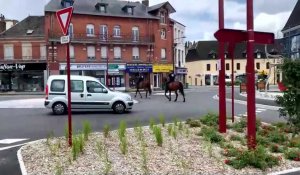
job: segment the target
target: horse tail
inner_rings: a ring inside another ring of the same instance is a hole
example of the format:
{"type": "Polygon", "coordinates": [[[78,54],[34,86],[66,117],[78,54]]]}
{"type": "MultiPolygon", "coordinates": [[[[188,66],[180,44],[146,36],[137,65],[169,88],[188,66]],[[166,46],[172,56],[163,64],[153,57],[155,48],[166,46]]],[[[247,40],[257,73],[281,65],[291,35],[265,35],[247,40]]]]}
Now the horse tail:
{"type": "Polygon", "coordinates": [[[182,95],[185,96],[184,91],[183,83],[181,82],[179,82],[179,90],[182,95]]]}

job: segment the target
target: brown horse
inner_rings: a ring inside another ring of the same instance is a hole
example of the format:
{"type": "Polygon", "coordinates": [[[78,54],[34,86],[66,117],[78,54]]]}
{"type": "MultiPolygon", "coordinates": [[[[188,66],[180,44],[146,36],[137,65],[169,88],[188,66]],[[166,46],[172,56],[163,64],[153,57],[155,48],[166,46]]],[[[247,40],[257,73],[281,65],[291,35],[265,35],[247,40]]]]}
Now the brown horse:
{"type": "Polygon", "coordinates": [[[147,99],[148,91],[150,96],[152,92],[151,87],[150,81],[146,80],[139,80],[141,81],[137,81],[136,86],[136,92],[135,97],[136,97],[138,92],[139,92],[141,99],[142,97],[142,96],[140,92],[140,89],[144,89],[146,92],[146,97],[147,99]]]}
{"type": "MultiPolygon", "coordinates": [[[[176,97],[174,101],[175,102],[177,101],[178,95],[177,91],[180,90],[178,91],[182,94],[183,98],[183,102],[185,102],[185,96],[184,92],[183,83],[179,81],[176,81],[169,83],[168,86],[166,84],[165,91],[165,95],[167,99],[169,99],[170,102],[171,100],[171,91],[175,91],[176,97]],[[169,91],[169,96],[167,96],[167,92],[169,91]]],[[[167,80],[168,79],[164,78],[164,82],[167,82],[167,80]]]]}

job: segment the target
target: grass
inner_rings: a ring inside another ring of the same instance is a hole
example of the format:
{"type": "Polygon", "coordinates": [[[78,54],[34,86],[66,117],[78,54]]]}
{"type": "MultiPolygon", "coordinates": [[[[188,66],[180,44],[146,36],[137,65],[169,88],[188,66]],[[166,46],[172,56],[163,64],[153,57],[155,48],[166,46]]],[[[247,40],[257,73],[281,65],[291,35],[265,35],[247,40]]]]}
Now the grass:
{"type": "Polygon", "coordinates": [[[108,138],[110,133],[110,125],[109,124],[105,124],[103,128],[103,133],[105,138],[108,138]]]}
{"type": "Polygon", "coordinates": [[[160,114],[159,117],[160,125],[161,123],[162,127],[165,127],[165,118],[163,114],[160,114]]]}
{"type": "Polygon", "coordinates": [[[91,125],[89,121],[85,120],[84,122],[83,120],[83,130],[84,138],[87,142],[89,136],[92,131],[92,129],[91,125]]]}
{"type": "Polygon", "coordinates": [[[174,124],[169,124],[168,127],[167,132],[168,130],[168,135],[171,136],[172,135],[173,125],[174,124]]]}
{"type": "Polygon", "coordinates": [[[213,143],[219,143],[223,141],[225,139],[218,133],[217,133],[216,129],[212,127],[203,127],[198,135],[203,136],[205,140],[209,141],[213,143]]]}
{"type": "Polygon", "coordinates": [[[204,125],[211,126],[217,126],[218,122],[218,118],[219,118],[217,114],[212,113],[208,113],[208,114],[203,116],[203,117],[200,118],[200,122],[204,124],[204,125]]]}
{"type": "Polygon", "coordinates": [[[163,138],[161,130],[161,128],[157,126],[154,126],[153,130],[156,140],[158,146],[162,147],[163,142],[163,138]]]}
{"type": "Polygon", "coordinates": [[[120,140],[123,136],[124,138],[126,133],[126,128],[127,126],[125,121],[123,120],[122,120],[119,125],[118,133],[120,140]]]}
{"type": "Polygon", "coordinates": [[[125,136],[121,138],[120,139],[120,149],[122,154],[125,155],[126,155],[126,154],[128,151],[128,144],[126,136],[125,136]]]}
{"type": "Polygon", "coordinates": [[[155,122],[154,118],[150,118],[149,123],[150,123],[149,126],[152,131],[153,129],[154,124],[155,126],[155,122]]]}

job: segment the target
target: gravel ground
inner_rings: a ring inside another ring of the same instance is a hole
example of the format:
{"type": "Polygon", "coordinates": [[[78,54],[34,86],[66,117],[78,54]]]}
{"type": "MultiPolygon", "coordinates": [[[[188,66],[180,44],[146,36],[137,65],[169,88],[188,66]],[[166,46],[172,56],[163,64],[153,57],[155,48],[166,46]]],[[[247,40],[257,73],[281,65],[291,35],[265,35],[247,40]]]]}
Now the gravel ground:
{"type": "MultiPolygon", "coordinates": [[[[176,139],[168,135],[167,127],[162,129],[163,135],[163,143],[162,147],[158,146],[151,130],[147,127],[143,127],[144,140],[145,146],[143,147],[141,142],[138,138],[137,132],[132,129],[127,129],[126,134],[128,145],[128,151],[126,155],[121,154],[120,143],[117,131],[111,131],[109,138],[104,138],[102,133],[94,133],[89,136],[89,140],[85,142],[84,153],[79,155],[77,159],[73,161],[71,149],[67,147],[67,144],[64,138],[52,138],[47,141],[46,139],[30,144],[26,145],[21,148],[24,163],[28,174],[40,175],[41,174],[64,174],[68,175],[99,174],[105,174],[105,169],[109,170],[109,174],[202,174],[224,174],[228,175],[241,174],[265,174],[300,166],[300,162],[291,161],[283,159],[280,165],[264,171],[250,167],[247,167],[241,170],[237,170],[229,166],[224,163],[225,158],[221,153],[222,149],[217,145],[208,143],[201,137],[196,135],[200,130],[200,128],[190,128],[185,125],[183,131],[179,131],[176,139]],[[104,147],[101,152],[97,151],[97,143],[104,147]],[[144,148],[146,154],[143,156],[142,148],[144,148]],[[107,160],[105,157],[105,148],[107,151],[107,160]]],[[[223,136],[227,137],[230,132],[223,136]]]]}

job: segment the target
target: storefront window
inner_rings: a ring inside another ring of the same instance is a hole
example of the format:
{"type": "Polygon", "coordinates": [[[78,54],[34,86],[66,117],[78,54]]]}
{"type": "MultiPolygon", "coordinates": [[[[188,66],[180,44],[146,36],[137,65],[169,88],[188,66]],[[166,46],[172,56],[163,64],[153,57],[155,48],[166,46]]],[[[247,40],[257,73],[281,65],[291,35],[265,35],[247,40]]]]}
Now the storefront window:
{"type": "Polygon", "coordinates": [[[91,76],[97,78],[101,83],[105,84],[105,71],[101,71],[89,70],[85,70],[84,73],[85,76],[91,76]]]}

